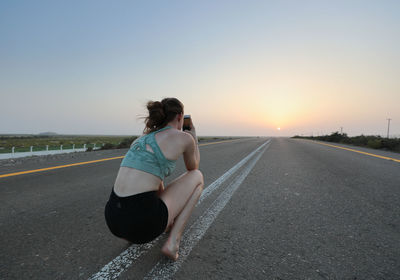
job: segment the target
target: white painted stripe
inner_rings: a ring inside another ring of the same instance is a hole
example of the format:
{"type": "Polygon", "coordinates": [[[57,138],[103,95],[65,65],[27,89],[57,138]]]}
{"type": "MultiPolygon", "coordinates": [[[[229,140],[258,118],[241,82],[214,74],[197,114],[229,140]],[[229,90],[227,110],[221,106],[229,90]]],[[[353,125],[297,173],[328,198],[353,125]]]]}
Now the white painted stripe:
{"type": "MultiPolygon", "coordinates": [[[[157,243],[159,239],[164,238],[165,234],[163,234],[151,242],[146,244],[139,245],[133,244],[119,255],[107,264],[98,272],[92,275],[88,280],[100,280],[117,279],[119,275],[129,268],[139,257],[153,247],[157,243]]],[[[229,178],[252,157],[256,153],[271,141],[269,139],[244,158],[220,177],[207,187],[203,192],[199,200],[198,204],[200,203],[213,192],[219,188],[222,184],[225,181],[229,178]]]]}
{"type": "Polygon", "coordinates": [[[270,140],[270,139],[264,143],[251,153],[230,169],[206,188],[204,189],[200,198],[197,204],[198,205],[199,204],[213,192],[225,181],[241,167],[255,154],[271,141],[270,140]]]}
{"type": "Polygon", "coordinates": [[[265,151],[270,146],[268,145],[265,149],[256,156],[249,164],[231,183],[218,197],[212,204],[208,210],[199,218],[196,221],[183,235],[180,247],[178,260],[174,262],[165,258],[161,259],[145,277],[144,279],[170,279],[182,265],[194,247],[203,236],[218,215],[228,202],[234,193],[242,183],[265,151]]]}
{"type": "Polygon", "coordinates": [[[100,279],[98,280],[109,279],[117,279],[124,270],[128,269],[130,265],[144,253],[148,251],[152,247],[153,247],[156,242],[158,238],[149,243],[137,245],[132,245],[118,256],[111,261],[107,264],[97,273],[91,276],[88,280],[100,279]]]}

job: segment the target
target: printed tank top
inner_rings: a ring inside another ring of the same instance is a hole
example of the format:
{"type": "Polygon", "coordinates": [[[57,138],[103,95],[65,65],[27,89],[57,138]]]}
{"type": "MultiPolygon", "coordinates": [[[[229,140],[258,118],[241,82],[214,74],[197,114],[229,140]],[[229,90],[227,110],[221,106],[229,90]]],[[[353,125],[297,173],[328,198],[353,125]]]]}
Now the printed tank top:
{"type": "Polygon", "coordinates": [[[134,141],[131,146],[121,163],[121,166],[129,167],[137,169],[158,176],[162,181],[167,176],[168,176],[172,173],[176,166],[176,161],[167,159],[162,152],[160,148],[155,139],[155,134],[166,129],[171,128],[169,125],[161,129],[142,136],[134,141]],[[152,151],[146,150],[146,145],[151,147],[152,151]]]}

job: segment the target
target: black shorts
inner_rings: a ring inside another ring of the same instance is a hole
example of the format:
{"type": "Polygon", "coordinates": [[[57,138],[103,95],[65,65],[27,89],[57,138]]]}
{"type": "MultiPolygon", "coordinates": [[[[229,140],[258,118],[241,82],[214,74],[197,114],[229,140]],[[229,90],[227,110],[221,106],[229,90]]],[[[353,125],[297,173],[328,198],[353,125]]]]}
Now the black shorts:
{"type": "Polygon", "coordinates": [[[168,221],[168,210],[166,205],[158,196],[156,191],[145,192],[126,197],[120,197],[115,194],[114,190],[112,190],[109,200],[106,205],[105,210],[105,216],[106,222],[110,230],[115,236],[126,239],[136,244],[148,243],[165,231],[168,221]]]}

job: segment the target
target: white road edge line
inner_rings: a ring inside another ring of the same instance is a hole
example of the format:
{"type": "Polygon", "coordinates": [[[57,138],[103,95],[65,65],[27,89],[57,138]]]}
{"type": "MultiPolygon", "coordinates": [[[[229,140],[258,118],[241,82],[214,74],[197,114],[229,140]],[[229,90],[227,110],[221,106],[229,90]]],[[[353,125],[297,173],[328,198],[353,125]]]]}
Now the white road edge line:
{"type": "MultiPolygon", "coordinates": [[[[123,272],[129,268],[133,263],[136,260],[143,254],[153,247],[157,243],[159,239],[164,237],[165,234],[163,234],[157,238],[149,243],[137,245],[138,244],[134,244],[129,247],[103,267],[100,271],[92,275],[88,280],[100,280],[117,279],[121,274],[123,272]]],[[[241,167],[255,154],[271,141],[269,138],[266,142],[261,145],[226,172],[220,177],[212,183],[206,188],[204,190],[201,196],[197,205],[199,204],[213,192],[219,188],[222,184],[225,181],[229,178],[241,167]]]]}
{"type": "Polygon", "coordinates": [[[198,243],[215,219],[231,198],[234,193],[242,183],[258,161],[259,159],[269,146],[269,144],[265,149],[256,156],[246,167],[230,184],[218,197],[212,204],[209,209],[206,210],[202,216],[198,218],[195,222],[183,235],[179,252],[179,256],[178,260],[174,262],[165,258],[161,259],[143,279],[170,279],[179,269],[194,247],[198,243]]]}

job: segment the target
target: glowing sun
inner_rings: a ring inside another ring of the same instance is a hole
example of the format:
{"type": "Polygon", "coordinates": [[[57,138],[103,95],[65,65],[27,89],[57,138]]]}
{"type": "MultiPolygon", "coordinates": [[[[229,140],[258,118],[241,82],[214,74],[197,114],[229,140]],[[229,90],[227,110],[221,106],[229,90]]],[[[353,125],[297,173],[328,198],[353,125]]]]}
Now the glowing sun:
{"type": "Polygon", "coordinates": [[[282,129],[280,128],[279,126],[277,129],[278,131],[282,129]]]}

